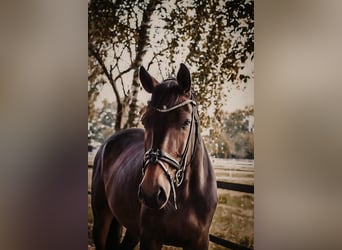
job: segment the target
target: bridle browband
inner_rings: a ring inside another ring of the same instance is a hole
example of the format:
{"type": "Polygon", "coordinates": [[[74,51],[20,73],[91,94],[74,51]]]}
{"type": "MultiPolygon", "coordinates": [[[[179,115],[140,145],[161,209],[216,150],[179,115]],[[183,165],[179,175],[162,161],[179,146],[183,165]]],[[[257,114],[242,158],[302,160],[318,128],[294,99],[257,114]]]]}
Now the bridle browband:
{"type": "Polygon", "coordinates": [[[195,106],[196,106],[196,102],[194,100],[190,99],[189,99],[185,101],[169,108],[167,110],[166,106],[163,106],[163,109],[161,109],[154,107],[153,108],[159,112],[165,113],[177,109],[190,103],[195,106]]]}
{"type": "MultiPolygon", "coordinates": [[[[142,171],[143,175],[148,164],[159,164],[167,176],[171,185],[172,190],[174,199],[174,206],[177,211],[175,184],[177,188],[182,184],[187,166],[192,162],[196,148],[196,144],[198,136],[198,123],[196,119],[195,120],[194,108],[192,108],[191,120],[190,125],[190,129],[184,151],[179,162],[166,152],[162,152],[159,148],[152,148],[146,151],[144,157],[144,161],[142,171]],[[191,157],[190,161],[187,164],[187,158],[189,149],[191,134],[192,136],[193,124],[195,121],[195,140],[191,157]],[[177,170],[174,178],[165,166],[164,162],[168,164],[177,170]]],[[[185,101],[178,104],[167,109],[166,106],[163,106],[163,110],[152,106],[152,108],[159,112],[165,113],[179,108],[188,104],[192,104],[192,106],[196,106],[196,103],[193,99],[189,99],[185,101]]]]}

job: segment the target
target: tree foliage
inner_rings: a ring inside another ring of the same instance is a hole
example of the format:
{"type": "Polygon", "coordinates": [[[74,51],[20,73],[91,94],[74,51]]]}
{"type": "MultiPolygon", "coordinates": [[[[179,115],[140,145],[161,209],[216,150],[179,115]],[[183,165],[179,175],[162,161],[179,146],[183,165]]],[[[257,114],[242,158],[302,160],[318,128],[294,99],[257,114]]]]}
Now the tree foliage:
{"type": "Polygon", "coordinates": [[[192,73],[193,86],[200,108],[202,126],[207,127],[211,126],[215,123],[221,124],[223,115],[221,108],[226,96],[226,92],[233,88],[244,88],[248,79],[253,76],[244,73],[244,64],[254,58],[254,2],[249,0],[232,0],[228,1],[216,0],[190,0],[186,1],[174,0],[169,1],[161,0],[152,0],[148,1],[138,0],[127,1],[91,0],[88,7],[88,35],[89,45],[88,90],[94,90],[88,97],[91,103],[99,90],[94,86],[109,83],[112,87],[116,102],[116,118],[115,130],[126,127],[137,126],[139,109],[137,102],[137,96],[140,90],[138,79],[138,69],[142,65],[157,72],[156,78],[160,80],[175,74],[180,62],[187,63],[192,73]],[[210,108],[214,108],[213,116],[206,111],[210,108]],[[125,113],[128,118],[125,122],[121,119],[125,113]]]}
{"type": "Polygon", "coordinates": [[[88,123],[88,144],[101,143],[103,143],[114,131],[115,118],[112,111],[114,107],[113,103],[107,102],[109,101],[104,100],[102,103],[103,106],[99,108],[94,107],[93,110],[94,119],[90,120],[88,123]]]}
{"type": "Polygon", "coordinates": [[[214,115],[220,122],[222,115],[221,109],[222,102],[226,97],[225,95],[226,91],[233,87],[240,88],[251,76],[245,75],[240,71],[244,69],[244,63],[249,59],[254,58],[254,26],[253,1],[208,1],[194,0],[193,3],[186,8],[183,7],[183,1],[176,1],[176,8],[172,9],[170,16],[164,18],[167,24],[165,27],[172,35],[169,44],[172,47],[170,55],[170,64],[174,63],[175,59],[181,52],[178,48],[187,44],[187,49],[184,57],[187,64],[193,65],[196,70],[192,75],[195,86],[195,90],[201,106],[202,114],[202,122],[204,126],[208,126],[213,123],[209,115],[205,115],[208,107],[213,105],[215,109],[214,115]]]}
{"type": "MultiPolygon", "coordinates": [[[[149,33],[151,17],[156,7],[162,1],[158,0],[152,0],[147,3],[141,0],[135,1],[124,1],[94,0],[89,2],[88,9],[88,51],[90,59],[95,68],[99,68],[100,73],[98,77],[104,79],[112,86],[117,104],[115,130],[122,129],[122,118],[129,103],[130,110],[130,114],[137,114],[137,95],[139,87],[138,78],[138,70],[142,63],[142,59],[146,53],[146,47],[149,43],[149,33]],[[126,90],[123,75],[133,72],[133,79],[130,88],[126,90]],[[121,87],[118,87],[119,83],[121,87]]],[[[134,115],[129,117],[129,123],[134,123],[134,115]]],[[[93,73],[94,69],[89,69],[89,74],[93,73]]]]}
{"type": "Polygon", "coordinates": [[[213,156],[221,158],[243,158],[254,159],[254,109],[252,105],[241,110],[237,110],[234,112],[224,114],[223,123],[222,129],[217,131],[211,128],[209,135],[204,138],[209,151],[213,156]]]}

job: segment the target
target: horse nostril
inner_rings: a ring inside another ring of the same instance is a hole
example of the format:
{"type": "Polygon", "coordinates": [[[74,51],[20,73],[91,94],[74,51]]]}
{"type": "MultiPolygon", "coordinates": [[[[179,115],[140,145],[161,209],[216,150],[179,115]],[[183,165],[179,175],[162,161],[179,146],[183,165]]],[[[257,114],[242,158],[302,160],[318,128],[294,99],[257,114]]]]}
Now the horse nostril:
{"type": "Polygon", "coordinates": [[[167,200],[167,196],[165,190],[161,187],[158,188],[158,191],[151,194],[147,193],[146,194],[141,186],[139,186],[138,190],[138,194],[137,194],[139,201],[145,205],[150,208],[156,208],[160,209],[165,204],[167,200]]]}
{"type": "Polygon", "coordinates": [[[160,187],[157,195],[157,203],[160,208],[167,200],[166,192],[165,192],[163,188],[160,187]]]}

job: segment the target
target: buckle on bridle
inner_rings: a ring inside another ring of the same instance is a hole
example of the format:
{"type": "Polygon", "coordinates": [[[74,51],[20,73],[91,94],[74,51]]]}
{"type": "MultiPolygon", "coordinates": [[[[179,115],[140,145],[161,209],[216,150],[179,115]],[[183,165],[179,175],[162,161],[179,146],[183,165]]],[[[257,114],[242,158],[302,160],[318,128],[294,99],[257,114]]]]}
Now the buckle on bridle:
{"type": "Polygon", "coordinates": [[[160,154],[158,149],[154,151],[151,151],[149,154],[150,163],[155,164],[157,164],[159,159],[160,154]]]}
{"type": "Polygon", "coordinates": [[[177,187],[178,187],[182,184],[184,177],[184,171],[181,169],[177,171],[175,177],[175,182],[177,187]]]}

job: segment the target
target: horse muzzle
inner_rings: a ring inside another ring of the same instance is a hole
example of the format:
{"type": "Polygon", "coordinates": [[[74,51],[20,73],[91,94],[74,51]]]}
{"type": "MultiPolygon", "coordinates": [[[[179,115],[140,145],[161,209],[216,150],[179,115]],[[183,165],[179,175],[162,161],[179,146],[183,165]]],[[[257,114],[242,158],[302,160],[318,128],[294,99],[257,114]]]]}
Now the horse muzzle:
{"type": "Polygon", "coordinates": [[[139,186],[138,195],[138,197],[141,203],[142,203],[146,206],[153,209],[162,209],[165,205],[166,204],[168,199],[166,193],[166,191],[161,187],[155,192],[151,194],[146,193],[142,188],[143,187],[139,186]]]}
{"type": "Polygon", "coordinates": [[[170,189],[171,189],[169,181],[161,168],[157,167],[159,165],[155,165],[146,169],[144,176],[139,186],[138,193],[138,200],[145,205],[150,208],[157,209],[162,209],[166,204],[169,198],[170,194],[170,189]]]}

